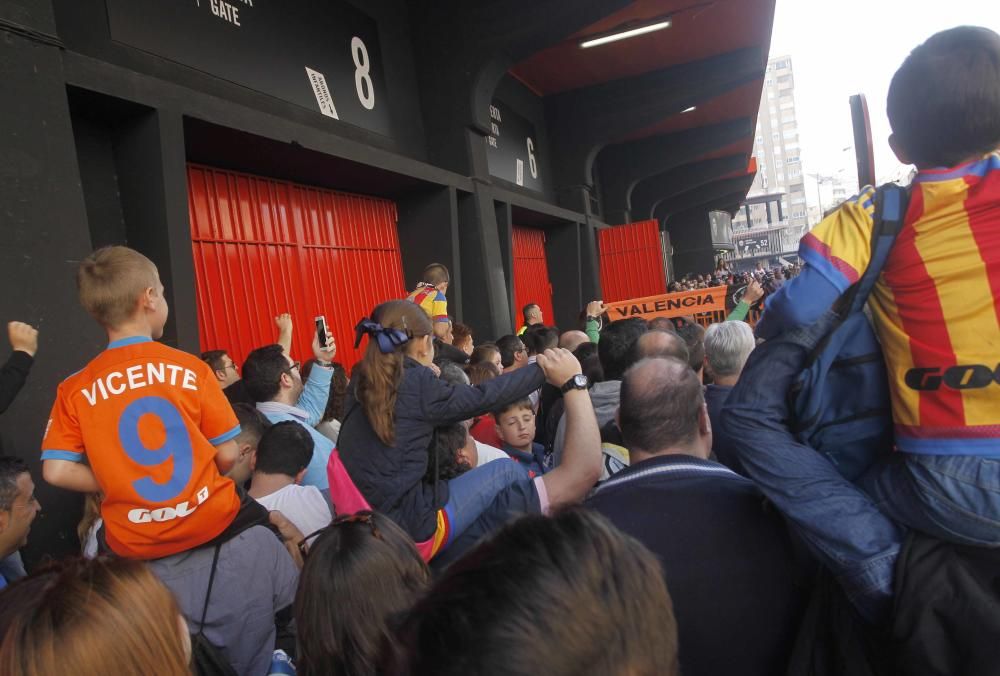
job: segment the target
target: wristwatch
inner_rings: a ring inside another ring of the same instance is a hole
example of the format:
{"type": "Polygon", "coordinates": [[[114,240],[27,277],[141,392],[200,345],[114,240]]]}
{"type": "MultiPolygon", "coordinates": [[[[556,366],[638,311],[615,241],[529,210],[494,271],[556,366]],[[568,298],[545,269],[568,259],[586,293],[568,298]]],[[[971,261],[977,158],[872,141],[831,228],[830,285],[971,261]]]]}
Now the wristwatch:
{"type": "Polygon", "coordinates": [[[560,389],[561,393],[566,393],[572,390],[584,390],[588,389],[589,383],[588,378],[582,374],[576,374],[563,385],[560,389]]]}
{"type": "Polygon", "coordinates": [[[326,368],[332,368],[334,362],[322,361],[318,359],[317,358],[315,362],[317,366],[318,366],[326,368]]]}

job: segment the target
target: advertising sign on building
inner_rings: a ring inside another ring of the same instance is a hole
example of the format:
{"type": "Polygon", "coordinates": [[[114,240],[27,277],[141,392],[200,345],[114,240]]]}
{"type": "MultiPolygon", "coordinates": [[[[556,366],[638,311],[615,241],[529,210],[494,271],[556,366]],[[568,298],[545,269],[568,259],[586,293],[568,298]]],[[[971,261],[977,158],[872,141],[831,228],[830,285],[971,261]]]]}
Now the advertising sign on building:
{"type": "Polygon", "coordinates": [[[333,118],[386,136],[390,134],[390,101],[383,71],[377,26],[371,17],[340,0],[297,0],[289,3],[276,0],[106,0],[111,36],[113,40],[333,118]]]}

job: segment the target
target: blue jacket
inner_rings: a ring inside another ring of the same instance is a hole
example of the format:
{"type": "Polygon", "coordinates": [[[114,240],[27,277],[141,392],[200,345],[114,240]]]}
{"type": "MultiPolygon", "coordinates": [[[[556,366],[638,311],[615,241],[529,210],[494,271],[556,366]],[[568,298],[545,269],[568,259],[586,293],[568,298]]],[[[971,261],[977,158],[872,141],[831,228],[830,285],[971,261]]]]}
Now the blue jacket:
{"type": "Polygon", "coordinates": [[[329,486],[327,474],[327,463],[334,446],[332,441],[317,431],[315,427],[321,420],[326,408],[333,373],[332,369],[314,366],[295,407],[276,402],[263,402],[257,404],[257,408],[272,424],[284,421],[296,421],[308,431],[314,442],[314,451],[303,480],[303,484],[317,487],[329,501],[329,486]]]}
{"type": "Polygon", "coordinates": [[[543,474],[547,471],[545,465],[545,448],[543,444],[537,443],[533,443],[531,452],[525,452],[514,448],[508,444],[504,443],[502,449],[506,453],[516,462],[524,467],[528,472],[530,479],[543,474]]]}
{"type": "Polygon", "coordinates": [[[376,435],[354,393],[353,387],[349,389],[338,444],[340,457],[353,482],[372,507],[393,519],[417,542],[427,541],[437,529],[437,511],[447,503],[449,495],[447,482],[439,482],[435,501],[435,486],[424,482],[428,461],[428,449],[435,427],[470,419],[523,398],[543,384],[544,377],[540,366],[531,365],[476,386],[452,385],[437,378],[432,371],[412,359],[406,358],[395,405],[395,446],[386,446],[376,435]]]}

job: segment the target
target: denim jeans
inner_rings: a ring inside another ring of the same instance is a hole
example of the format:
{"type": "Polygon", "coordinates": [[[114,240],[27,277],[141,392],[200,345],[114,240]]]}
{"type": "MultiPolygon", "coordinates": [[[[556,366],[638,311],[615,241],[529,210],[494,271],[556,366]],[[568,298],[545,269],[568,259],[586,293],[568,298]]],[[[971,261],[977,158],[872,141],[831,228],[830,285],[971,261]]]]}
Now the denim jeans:
{"type": "Polygon", "coordinates": [[[476,468],[448,481],[449,498],[443,509],[447,515],[449,526],[448,538],[442,547],[446,547],[451,543],[475,522],[479,517],[492,503],[498,494],[514,482],[529,478],[523,466],[511,460],[499,459],[476,468]]]}
{"type": "Polygon", "coordinates": [[[789,387],[804,365],[808,354],[826,330],[826,326],[816,324],[791,331],[758,347],[751,355],[737,384],[727,399],[721,418],[722,429],[731,440],[749,476],[784,515],[813,552],[833,573],[856,608],[869,621],[879,623],[887,619],[892,607],[894,566],[904,537],[902,530],[878,508],[876,501],[841,475],[831,463],[812,448],[799,442],[787,427],[791,416],[787,396],[789,387]]]}
{"type": "Polygon", "coordinates": [[[993,547],[1000,546],[1000,459],[975,456],[927,455],[895,453],[877,463],[860,479],[859,484],[877,502],[879,509],[899,523],[947,541],[965,545],[993,547]]]}

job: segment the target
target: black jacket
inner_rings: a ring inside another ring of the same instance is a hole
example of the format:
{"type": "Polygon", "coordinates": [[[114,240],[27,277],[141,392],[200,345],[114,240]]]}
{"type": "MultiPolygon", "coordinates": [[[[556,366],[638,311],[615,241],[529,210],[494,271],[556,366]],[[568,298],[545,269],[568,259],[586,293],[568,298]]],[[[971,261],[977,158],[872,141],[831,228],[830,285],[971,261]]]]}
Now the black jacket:
{"type": "Polygon", "coordinates": [[[947,676],[953,674],[968,676],[990,675],[1000,673],[1000,549],[964,546],[943,542],[917,532],[912,532],[903,547],[896,568],[895,590],[896,596],[893,630],[896,673],[912,676],[947,676]]]}
{"type": "Polygon", "coordinates": [[[428,461],[428,448],[435,427],[472,418],[522,398],[540,387],[544,380],[542,369],[534,364],[476,386],[454,386],[438,379],[431,370],[406,357],[395,408],[395,447],[385,446],[374,432],[352,389],[348,393],[344,418],[338,440],[340,457],[352,480],[372,507],[393,519],[417,542],[425,541],[433,535],[437,526],[436,513],[447,501],[449,496],[447,482],[439,482],[435,502],[435,487],[424,482],[428,461]]]}
{"type": "Polygon", "coordinates": [[[13,351],[7,361],[0,369],[0,415],[7,409],[24,385],[34,360],[29,354],[21,351],[13,351]]]}

